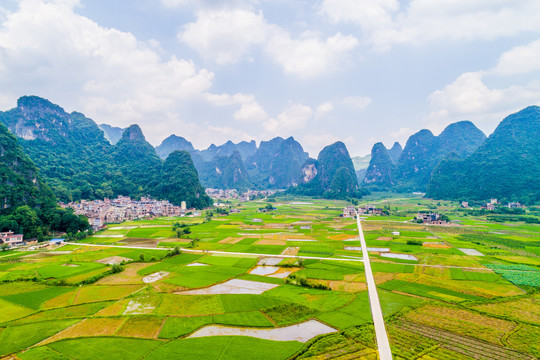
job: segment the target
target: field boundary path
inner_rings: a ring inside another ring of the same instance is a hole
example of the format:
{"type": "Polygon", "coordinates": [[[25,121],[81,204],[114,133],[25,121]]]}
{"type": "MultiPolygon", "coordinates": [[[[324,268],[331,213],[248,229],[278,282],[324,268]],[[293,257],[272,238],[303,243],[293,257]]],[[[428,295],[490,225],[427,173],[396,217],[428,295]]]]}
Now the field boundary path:
{"type": "MultiPolygon", "coordinates": [[[[302,256],[294,255],[272,254],[247,253],[237,252],[232,252],[209,250],[200,250],[181,248],[179,250],[186,253],[209,254],[227,255],[231,256],[250,257],[281,258],[286,259],[290,258],[299,259],[308,259],[325,260],[336,261],[359,262],[363,262],[363,259],[359,258],[340,258],[318,257],[302,256]]],[[[145,250],[158,250],[171,251],[175,248],[160,247],[160,248],[137,246],[115,245],[107,245],[83,243],[71,242],[65,242],[66,245],[74,245],[96,247],[123,248],[145,250]]]]}
{"type": "Polygon", "coordinates": [[[359,215],[357,213],[357,223],[361,245],[366,279],[369,299],[376,337],[380,360],[392,360],[392,355],[387,332],[385,327],[384,320],[380,303],[369,259],[368,251],[361,224],[359,215]]]}

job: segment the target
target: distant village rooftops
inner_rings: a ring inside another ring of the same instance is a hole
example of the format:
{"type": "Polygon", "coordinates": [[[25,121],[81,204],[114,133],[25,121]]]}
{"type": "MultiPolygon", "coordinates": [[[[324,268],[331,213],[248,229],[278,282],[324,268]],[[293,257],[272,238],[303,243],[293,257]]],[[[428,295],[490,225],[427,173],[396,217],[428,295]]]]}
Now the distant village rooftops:
{"type": "Polygon", "coordinates": [[[182,216],[187,211],[185,202],[181,202],[181,206],[176,206],[165,200],[157,200],[147,197],[143,197],[138,201],[125,196],[119,196],[115,199],[93,200],[94,201],[83,200],[66,204],[60,203],[61,207],[74,209],[76,215],[83,215],[89,218],[90,224],[94,230],[98,230],[106,223],[120,222],[133,219],[163,216],[182,216]]]}
{"type": "Polygon", "coordinates": [[[256,197],[266,196],[270,196],[275,194],[278,190],[260,190],[262,191],[254,190],[249,190],[241,194],[235,189],[220,189],[206,188],[206,194],[213,198],[222,199],[238,199],[242,201],[248,201],[256,197]]]}

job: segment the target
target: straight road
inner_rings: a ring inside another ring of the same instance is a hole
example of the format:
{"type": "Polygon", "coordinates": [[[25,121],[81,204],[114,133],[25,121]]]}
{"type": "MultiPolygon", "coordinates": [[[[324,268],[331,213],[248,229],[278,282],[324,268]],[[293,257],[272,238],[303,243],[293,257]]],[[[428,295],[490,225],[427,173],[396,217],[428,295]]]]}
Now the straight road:
{"type": "Polygon", "coordinates": [[[366,279],[371,310],[376,336],[379,355],[380,360],[392,360],[392,356],[387,333],[385,327],[384,320],[376,287],[369,259],[367,247],[362,229],[359,215],[357,213],[357,223],[361,245],[366,279]]]}

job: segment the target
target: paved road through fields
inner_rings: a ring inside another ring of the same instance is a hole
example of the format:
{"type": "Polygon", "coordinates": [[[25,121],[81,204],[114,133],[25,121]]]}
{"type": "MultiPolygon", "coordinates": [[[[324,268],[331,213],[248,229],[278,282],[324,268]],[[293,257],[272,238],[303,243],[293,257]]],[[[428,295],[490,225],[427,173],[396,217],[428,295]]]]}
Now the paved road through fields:
{"type": "Polygon", "coordinates": [[[371,268],[367,247],[362,229],[359,215],[357,213],[357,223],[361,245],[364,265],[365,269],[365,275],[367,284],[371,310],[375,331],[380,360],[392,360],[392,356],[387,333],[385,327],[383,316],[377,291],[371,268]]]}

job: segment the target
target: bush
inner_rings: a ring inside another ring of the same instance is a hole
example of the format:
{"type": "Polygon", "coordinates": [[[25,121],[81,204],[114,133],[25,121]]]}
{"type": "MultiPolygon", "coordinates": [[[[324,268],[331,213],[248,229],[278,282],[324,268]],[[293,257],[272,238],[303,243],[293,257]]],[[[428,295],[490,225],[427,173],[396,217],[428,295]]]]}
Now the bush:
{"type": "Polygon", "coordinates": [[[422,241],[418,240],[407,240],[406,244],[409,245],[420,245],[420,247],[423,243],[422,241]]]}
{"type": "MultiPolygon", "coordinates": [[[[114,273],[112,274],[121,272],[125,269],[124,268],[122,265],[118,264],[113,264],[112,267],[111,272],[114,273]]],[[[144,259],[144,255],[141,254],[142,255],[144,259]]]]}

